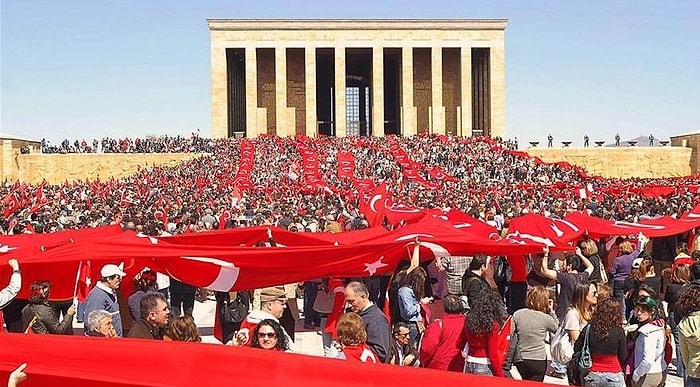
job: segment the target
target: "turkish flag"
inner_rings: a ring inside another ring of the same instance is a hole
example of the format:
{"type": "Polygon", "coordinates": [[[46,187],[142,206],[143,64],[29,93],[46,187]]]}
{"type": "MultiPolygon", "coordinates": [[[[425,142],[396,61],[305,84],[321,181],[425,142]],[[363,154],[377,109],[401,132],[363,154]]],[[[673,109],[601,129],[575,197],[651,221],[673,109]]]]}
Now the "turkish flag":
{"type": "Polygon", "coordinates": [[[382,223],[386,210],[386,203],[388,196],[386,185],[384,181],[373,193],[368,201],[360,200],[360,209],[367,219],[369,223],[370,227],[378,226],[382,223]]]}
{"type": "Polygon", "coordinates": [[[91,289],[92,282],[91,279],[91,264],[90,260],[81,261],[78,277],[77,285],[76,296],[79,302],[84,302],[87,298],[91,289]]]}
{"type": "Polygon", "coordinates": [[[3,204],[5,205],[5,209],[2,215],[6,218],[15,213],[20,207],[19,200],[15,194],[7,194],[3,199],[3,204]]]}
{"type": "Polygon", "coordinates": [[[65,386],[78,387],[89,386],[114,387],[137,386],[230,386],[232,382],[245,386],[289,385],[346,386],[350,384],[381,387],[396,385],[398,380],[405,387],[432,385],[478,385],[484,383],[493,383],[500,387],[520,387],[543,386],[539,383],[501,378],[497,379],[476,375],[419,368],[377,365],[320,357],[251,348],[197,343],[131,339],[99,339],[81,336],[6,334],[1,339],[4,348],[13,349],[0,352],[0,379],[7,380],[8,376],[18,365],[27,362],[29,376],[21,387],[48,386],[65,386]],[[154,353],[167,354],[148,372],[135,372],[142,364],[152,364],[154,353]],[[95,353],[108,353],[110,361],[95,361],[95,353]],[[87,348],[91,350],[65,350],[69,348],[76,349],[87,348]]]}

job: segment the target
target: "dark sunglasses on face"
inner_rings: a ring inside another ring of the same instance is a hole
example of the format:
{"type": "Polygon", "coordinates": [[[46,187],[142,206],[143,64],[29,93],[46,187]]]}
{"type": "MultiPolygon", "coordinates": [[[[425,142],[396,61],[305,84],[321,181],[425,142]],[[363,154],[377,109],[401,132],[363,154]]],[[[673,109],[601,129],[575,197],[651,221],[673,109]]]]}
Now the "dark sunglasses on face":
{"type": "Polygon", "coordinates": [[[268,338],[273,339],[277,337],[277,334],[274,332],[264,333],[266,332],[258,332],[258,338],[263,338],[267,337],[268,338]]]}

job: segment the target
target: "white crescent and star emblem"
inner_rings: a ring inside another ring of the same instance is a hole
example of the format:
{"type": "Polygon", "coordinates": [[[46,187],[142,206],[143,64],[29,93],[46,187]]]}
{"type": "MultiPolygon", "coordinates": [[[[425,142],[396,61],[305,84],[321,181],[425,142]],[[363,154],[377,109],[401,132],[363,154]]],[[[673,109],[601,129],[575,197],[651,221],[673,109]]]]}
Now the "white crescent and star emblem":
{"type": "Polygon", "coordinates": [[[1,245],[0,248],[0,253],[6,253],[10,251],[18,249],[18,247],[11,247],[8,245],[1,245]]]}
{"type": "Polygon", "coordinates": [[[384,256],[380,256],[378,260],[371,263],[364,263],[365,267],[364,271],[368,272],[370,276],[372,276],[376,273],[377,269],[388,266],[388,264],[383,263],[384,256]]]}
{"type": "Polygon", "coordinates": [[[374,213],[378,213],[377,209],[375,207],[376,202],[380,200],[382,198],[382,194],[375,194],[370,201],[370,208],[374,213]]]}
{"type": "Polygon", "coordinates": [[[229,291],[235,284],[240,273],[240,269],[238,268],[231,262],[224,261],[216,258],[208,257],[181,256],[181,258],[215,265],[220,267],[218,276],[209,284],[203,287],[205,288],[217,291],[229,291]]]}

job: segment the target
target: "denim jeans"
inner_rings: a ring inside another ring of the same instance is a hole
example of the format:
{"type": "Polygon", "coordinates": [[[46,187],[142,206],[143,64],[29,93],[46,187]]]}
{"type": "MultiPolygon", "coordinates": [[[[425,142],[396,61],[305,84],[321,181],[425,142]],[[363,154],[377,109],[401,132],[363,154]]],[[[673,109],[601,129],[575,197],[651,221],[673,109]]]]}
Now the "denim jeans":
{"type": "Polygon", "coordinates": [[[465,367],[465,373],[480,375],[484,375],[493,376],[493,373],[490,365],[470,362],[466,362],[465,367]]]}
{"type": "Polygon", "coordinates": [[[420,334],[416,322],[408,322],[406,323],[409,329],[409,334],[410,344],[412,347],[417,349],[420,338],[420,334]]]}
{"type": "Polygon", "coordinates": [[[687,375],[686,383],[686,387],[700,387],[700,378],[696,378],[688,376],[687,375]]]}
{"type": "Polygon", "coordinates": [[[585,387],[625,387],[625,380],[623,372],[616,373],[596,372],[591,372],[583,378],[583,383],[585,387]]]}
{"type": "Polygon", "coordinates": [[[677,326],[677,322],[675,319],[674,312],[669,312],[668,321],[669,325],[671,326],[673,339],[674,341],[674,346],[676,354],[676,360],[677,376],[685,379],[685,370],[684,365],[682,361],[680,350],[680,346],[677,326]]]}

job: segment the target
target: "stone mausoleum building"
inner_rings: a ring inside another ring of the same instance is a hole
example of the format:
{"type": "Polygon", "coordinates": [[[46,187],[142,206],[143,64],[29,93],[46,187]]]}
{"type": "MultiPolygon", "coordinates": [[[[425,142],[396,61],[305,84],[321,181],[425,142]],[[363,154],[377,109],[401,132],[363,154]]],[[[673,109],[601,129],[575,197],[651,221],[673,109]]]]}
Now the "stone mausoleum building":
{"type": "Polygon", "coordinates": [[[218,138],[238,136],[253,137],[266,133],[280,135],[382,136],[386,134],[411,135],[426,132],[442,134],[505,136],[505,31],[507,20],[422,19],[418,20],[264,20],[211,19],[207,21],[211,34],[212,136],[218,138]]]}

